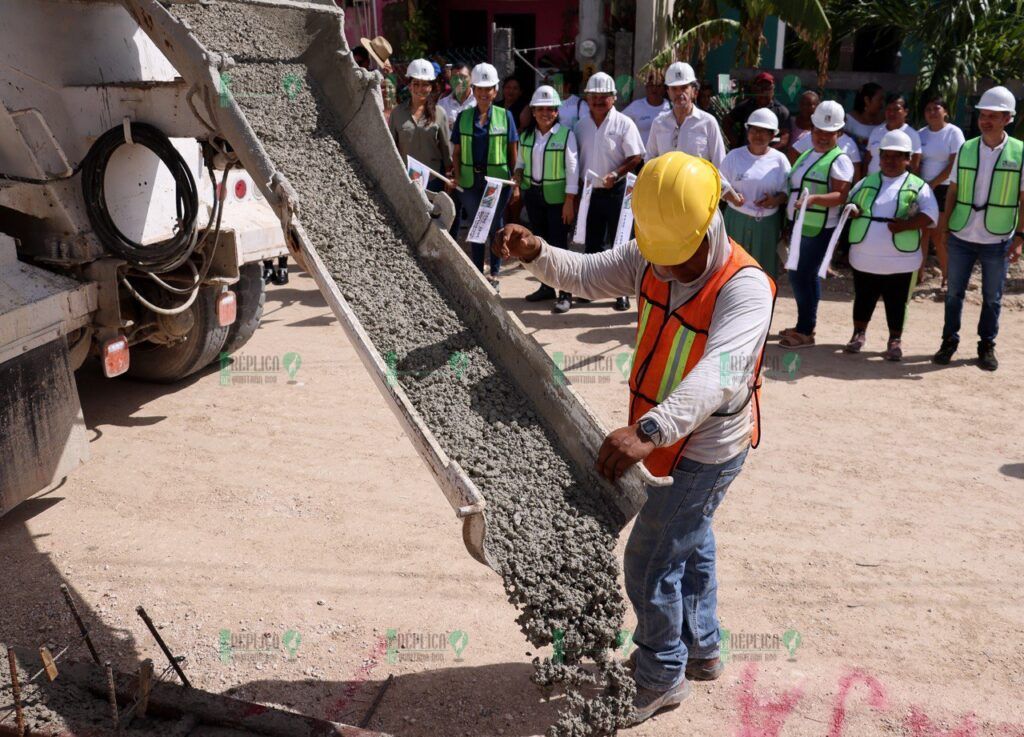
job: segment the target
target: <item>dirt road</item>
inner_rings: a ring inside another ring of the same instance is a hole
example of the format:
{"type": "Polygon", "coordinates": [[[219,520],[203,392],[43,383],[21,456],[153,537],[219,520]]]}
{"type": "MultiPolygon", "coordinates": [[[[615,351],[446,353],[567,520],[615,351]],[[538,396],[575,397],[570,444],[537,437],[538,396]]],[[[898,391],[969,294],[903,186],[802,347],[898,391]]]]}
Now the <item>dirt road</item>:
{"type": "MultiPolygon", "coordinates": [[[[269,290],[265,323],[229,371],[212,370],[172,390],[128,381],[107,382],[90,369],[78,376],[93,457],[57,490],[23,504],[0,522],[0,554],[7,568],[0,611],[0,641],[63,646],[74,634],[56,588],[67,581],[98,631],[98,647],[124,669],[159,654],[133,609],[143,603],[174,650],[186,654],[194,684],[357,724],[387,675],[396,677],[369,726],[398,735],[535,735],[552,722],[558,702],[542,703],[529,681],[531,650],[517,629],[498,576],[468,558],[453,513],[375,389],[309,278],[299,273],[288,286],[269,290]]],[[[884,319],[880,309],[865,354],[853,358],[837,352],[849,333],[849,302],[828,298],[821,306],[818,347],[796,356],[770,349],[763,446],[753,453],[718,514],[720,613],[731,647],[728,670],[720,682],[698,685],[686,705],[628,733],[632,735],[1024,736],[1023,454],[1019,382],[1024,359],[1024,322],[1019,311],[1004,313],[1000,372],[986,375],[965,359],[941,370],[929,363],[941,326],[941,304],[916,302],[911,308],[902,366],[883,363],[884,319]]],[[[537,286],[519,270],[503,279],[503,295],[610,428],[624,423],[626,379],[622,372],[634,332],[634,316],[598,303],[557,318],[518,299],[537,286]]],[[[793,324],[793,300],[780,298],[774,327],[793,324]]],[[[965,338],[962,360],[973,355],[973,342],[965,338]]],[[[971,306],[964,323],[973,326],[978,307],[971,306]]]]}

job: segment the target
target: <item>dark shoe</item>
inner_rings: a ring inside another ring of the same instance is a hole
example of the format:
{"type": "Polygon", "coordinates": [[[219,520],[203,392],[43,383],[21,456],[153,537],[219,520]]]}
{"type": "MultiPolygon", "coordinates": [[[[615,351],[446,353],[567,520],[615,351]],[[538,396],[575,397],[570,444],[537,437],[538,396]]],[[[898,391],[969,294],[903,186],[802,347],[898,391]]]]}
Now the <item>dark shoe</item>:
{"type": "Polygon", "coordinates": [[[633,701],[634,713],[630,725],[634,726],[640,724],[653,716],[661,710],[679,705],[690,695],[691,688],[689,683],[686,679],[666,691],[658,691],[637,685],[637,692],[633,701]]]}
{"type": "Polygon", "coordinates": [[[903,355],[901,343],[901,339],[897,338],[889,339],[887,350],[883,355],[884,359],[889,361],[896,362],[902,361],[903,355]]]}
{"type": "Polygon", "coordinates": [[[860,352],[866,342],[866,331],[860,330],[855,330],[852,337],[844,348],[845,353],[855,354],[860,352]]]}
{"type": "Polygon", "coordinates": [[[558,298],[552,308],[552,313],[561,314],[568,312],[571,308],[572,304],[572,296],[569,294],[564,292],[559,294],[558,298]]]}
{"type": "Polygon", "coordinates": [[[938,352],[933,357],[932,362],[939,365],[948,365],[958,348],[958,341],[948,338],[944,338],[938,352]]]}
{"type": "Polygon", "coordinates": [[[542,284],[539,288],[530,294],[526,295],[525,300],[529,302],[537,302],[552,299],[556,296],[554,289],[552,287],[542,284]]]}
{"type": "Polygon", "coordinates": [[[279,257],[277,266],[274,270],[272,280],[275,285],[285,285],[289,283],[288,259],[287,255],[279,257]]]}
{"type": "Polygon", "coordinates": [[[725,665],[719,657],[714,658],[700,659],[689,659],[686,666],[685,675],[688,680],[697,681],[710,681],[718,679],[725,670],[725,665]]]}
{"type": "Polygon", "coordinates": [[[617,298],[613,309],[617,311],[628,311],[630,308],[630,301],[628,297],[620,297],[617,298]]]}
{"type": "Polygon", "coordinates": [[[993,341],[981,340],[978,344],[978,364],[981,369],[987,371],[996,371],[998,368],[998,360],[995,351],[995,344],[993,341]]]}

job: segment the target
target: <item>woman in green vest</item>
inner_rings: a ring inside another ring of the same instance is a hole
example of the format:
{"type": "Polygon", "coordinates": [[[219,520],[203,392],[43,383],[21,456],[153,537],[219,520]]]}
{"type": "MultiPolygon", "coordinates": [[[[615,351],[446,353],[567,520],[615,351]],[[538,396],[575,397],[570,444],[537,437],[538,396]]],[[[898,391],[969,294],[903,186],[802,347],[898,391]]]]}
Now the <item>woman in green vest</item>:
{"type": "MultiPolygon", "coordinates": [[[[497,94],[498,76],[495,67],[485,62],[475,66],[470,75],[476,106],[462,111],[451,130],[452,166],[448,176],[457,182],[462,191],[458,193],[456,206],[464,211],[471,224],[474,219],[484,196],[486,177],[510,180],[516,165],[519,139],[514,119],[510,111],[492,104],[497,94]]],[[[509,201],[519,201],[519,186],[506,184],[502,189],[486,240],[490,241],[497,229],[503,226],[503,214],[509,201]]],[[[471,243],[473,262],[480,271],[484,274],[484,255],[488,247],[486,243],[471,243]]],[[[501,260],[491,253],[489,282],[497,291],[501,260]]]]}
{"type": "MultiPolygon", "coordinates": [[[[567,248],[568,226],[573,222],[575,197],[578,192],[578,152],[576,138],[571,129],[558,123],[558,112],[561,102],[558,93],[552,87],[545,85],[537,88],[530,102],[532,121],[524,130],[520,138],[521,154],[516,166],[515,180],[521,188],[533,233],[557,248],[567,248]]],[[[552,287],[542,283],[536,291],[526,296],[527,301],[536,302],[555,298],[556,294],[552,287]]],[[[571,307],[572,294],[560,292],[552,309],[556,313],[566,313],[571,307]]]]}
{"type": "Polygon", "coordinates": [[[812,147],[796,158],[790,177],[790,194],[787,214],[794,220],[803,200],[803,191],[808,190],[807,205],[800,240],[797,268],[788,272],[798,312],[796,327],[781,331],[780,345],[791,348],[799,348],[813,345],[820,291],[820,281],[818,274],[834,230],[838,223],[840,209],[845,204],[854,174],[853,161],[837,144],[846,118],[842,107],[834,101],[824,101],[819,104],[812,116],[812,147]]]}
{"type": "Polygon", "coordinates": [[[912,139],[902,130],[891,130],[884,135],[878,147],[880,171],[870,174],[855,185],[849,200],[858,208],[849,228],[850,253],[849,257],[854,279],[853,334],[845,349],[846,353],[859,353],[865,344],[867,328],[879,298],[884,302],[889,333],[884,359],[902,361],[902,332],[909,302],[923,258],[922,231],[938,222],[938,205],[929,184],[909,171],[913,153],[912,139]]]}

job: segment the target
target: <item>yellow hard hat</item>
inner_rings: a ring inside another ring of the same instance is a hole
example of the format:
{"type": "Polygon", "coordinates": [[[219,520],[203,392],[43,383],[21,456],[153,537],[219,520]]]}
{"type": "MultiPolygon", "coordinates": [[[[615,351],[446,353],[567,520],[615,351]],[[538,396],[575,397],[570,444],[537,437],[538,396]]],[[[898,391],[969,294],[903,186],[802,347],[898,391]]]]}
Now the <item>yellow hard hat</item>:
{"type": "Polygon", "coordinates": [[[644,258],[652,264],[667,266],[680,264],[690,259],[699,247],[709,227],[721,196],[721,180],[719,172],[709,161],[674,150],[649,161],[643,168],[635,183],[631,200],[637,244],[644,258]]]}

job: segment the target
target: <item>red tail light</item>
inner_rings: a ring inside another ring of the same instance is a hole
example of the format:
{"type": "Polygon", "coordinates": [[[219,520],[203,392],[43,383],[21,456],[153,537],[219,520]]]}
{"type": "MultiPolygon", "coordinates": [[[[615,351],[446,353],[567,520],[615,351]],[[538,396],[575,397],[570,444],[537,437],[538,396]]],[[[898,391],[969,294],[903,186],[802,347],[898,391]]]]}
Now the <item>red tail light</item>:
{"type": "Polygon", "coordinates": [[[235,293],[229,289],[225,289],[217,298],[216,303],[216,308],[219,325],[223,327],[234,323],[237,315],[237,302],[235,293]]]}
{"type": "Polygon", "coordinates": [[[102,359],[104,375],[109,379],[125,373],[129,367],[129,347],[126,337],[121,334],[116,337],[108,340],[102,345],[102,359]]]}
{"type": "Polygon", "coordinates": [[[247,193],[247,183],[243,178],[239,178],[236,182],[234,188],[235,195],[238,200],[243,200],[247,193]]]}

